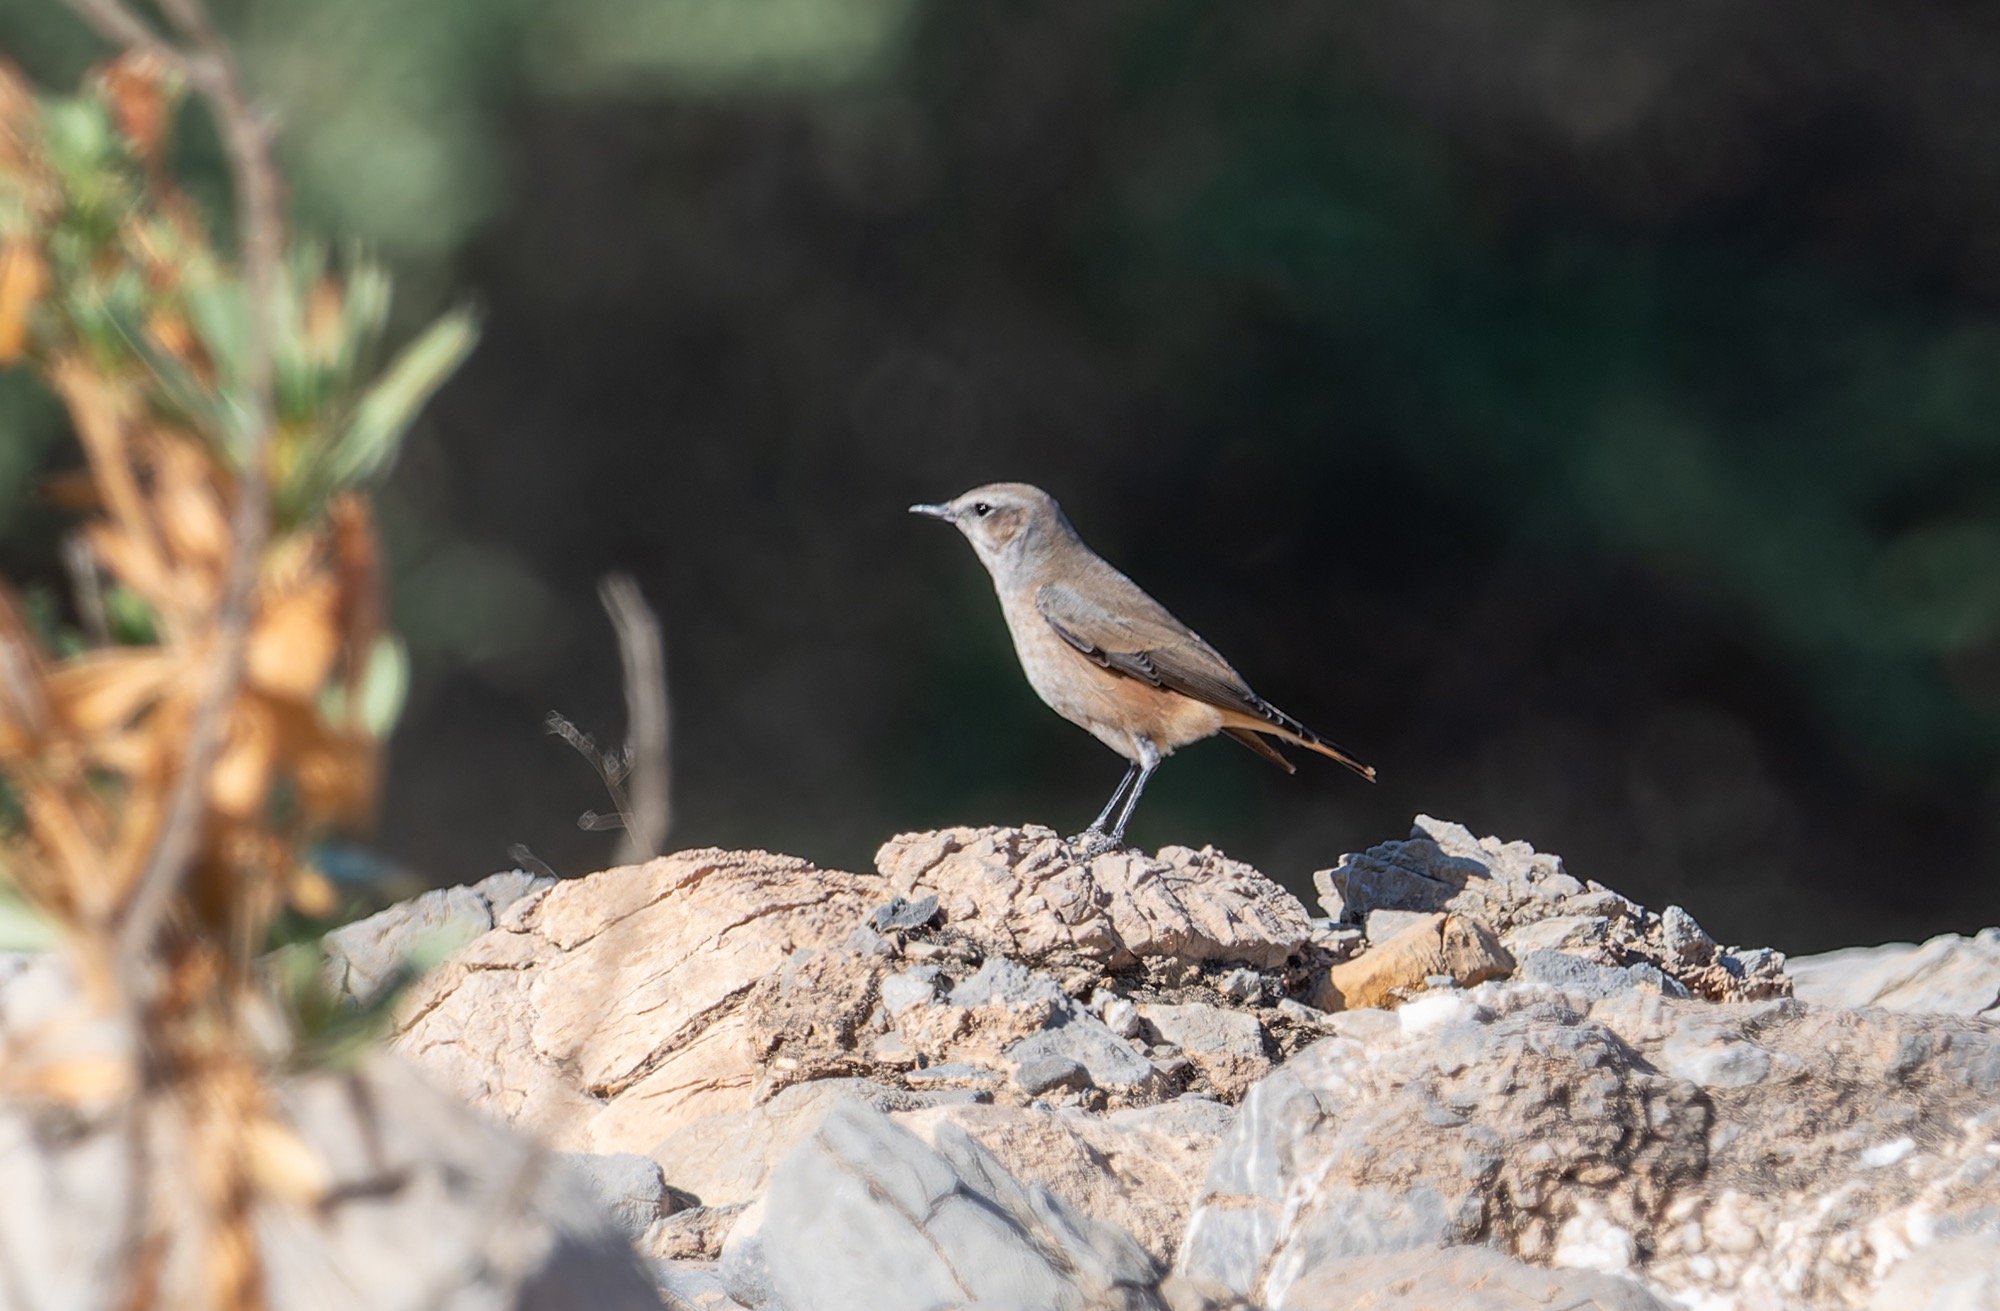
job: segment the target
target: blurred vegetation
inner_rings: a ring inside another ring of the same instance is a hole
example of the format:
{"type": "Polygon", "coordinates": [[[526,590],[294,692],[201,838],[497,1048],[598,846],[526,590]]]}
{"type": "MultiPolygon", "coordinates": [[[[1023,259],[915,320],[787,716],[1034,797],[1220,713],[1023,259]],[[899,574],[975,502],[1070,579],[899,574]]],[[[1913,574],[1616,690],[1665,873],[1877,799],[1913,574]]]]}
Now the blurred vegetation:
{"type": "Polygon", "coordinates": [[[61,947],[76,995],[9,1045],[5,1091],[69,1114],[78,1133],[118,1136],[124,1199],[111,1206],[118,1268],[98,1274],[114,1302],[142,1309],[192,1291],[165,1292],[176,1244],[196,1257],[202,1304],[248,1311],[267,1305],[254,1213],[260,1202],[323,1207],[332,1187],[325,1164],[288,1122],[265,1080],[278,1059],[339,1060],[367,1040],[369,1017],[343,1015],[296,952],[270,972],[257,967],[282,920],[327,923],[348,907],[312,857],[317,839],[372,812],[380,746],[395,720],[405,679],[400,648],[383,626],[380,550],[368,497],[418,411],[472,348],[470,317],[448,312],[392,356],[383,350],[391,294],[387,272],[356,250],[339,259],[289,231],[263,125],[199,0],[173,5],[171,32],[108,0],[78,7],[118,49],[89,70],[76,94],[48,94],[0,66],[0,362],[59,399],[78,462],[35,489],[74,523],[62,536],[63,604],[0,579],[0,927],[14,949],[61,947]],[[174,181],[173,140],[197,103],[228,158],[226,220],[199,205],[174,181]],[[182,1167],[172,1197],[152,1185],[169,1159],[182,1167]]]}
{"type": "MultiPolygon", "coordinates": [[[[1080,822],[1116,771],[1027,700],[977,576],[951,543],[903,536],[896,507],[999,475],[1047,483],[1089,537],[1211,637],[1268,696],[1383,764],[1385,784],[1366,797],[1197,752],[1165,771],[1141,840],[1214,840],[1291,878],[1430,809],[1564,852],[1578,870],[1652,901],[1686,899],[1723,934],[1802,946],[2000,916],[1991,878],[1886,881],[1887,866],[1991,872],[2000,846],[2000,99],[2000,17],[1977,5],[1912,12],[1887,0],[1698,7],[1557,0],[1364,0],[1357,4],[916,4],[909,0],[435,0],[422,6],[265,0],[229,14],[259,86],[284,109],[286,166],[312,226],[363,235],[406,271],[418,314],[453,280],[477,285],[501,326],[399,470],[384,512],[416,681],[385,843],[439,879],[474,877],[520,836],[567,871],[603,858],[563,826],[588,782],[534,739],[544,709],[615,723],[616,678],[587,580],[628,567],[660,602],[675,657],[682,838],[790,846],[851,862],[892,829],[956,819],[1080,822]]],[[[32,561],[48,536],[25,499],[54,411],[22,390],[0,394],[0,547],[32,561]]],[[[0,11],[0,43],[34,68],[73,69],[87,47],[61,12],[19,1],[0,11]]]]}

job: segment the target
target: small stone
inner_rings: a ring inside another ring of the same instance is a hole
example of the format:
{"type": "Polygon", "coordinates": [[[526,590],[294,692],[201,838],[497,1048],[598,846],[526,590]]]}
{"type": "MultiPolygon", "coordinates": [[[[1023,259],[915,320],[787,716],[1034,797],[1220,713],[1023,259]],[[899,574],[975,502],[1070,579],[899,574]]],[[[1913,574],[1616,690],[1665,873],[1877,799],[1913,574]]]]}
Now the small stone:
{"type": "Polygon", "coordinates": [[[1284,998],[1279,1001],[1275,1008],[1279,1014],[1294,1023],[1311,1028],[1321,1028],[1326,1026],[1330,1019],[1329,1015],[1292,998],[1284,998]]]}
{"type": "Polygon", "coordinates": [[[1017,1085],[1032,1097],[1057,1088],[1083,1090],[1093,1085],[1089,1073],[1083,1064],[1069,1057],[1058,1055],[1048,1055],[1032,1058],[1017,1068],[1014,1078],[1017,1085]]]}
{"type": "Polygon", "coordinates": [[[562,1158],[587,1184],[591,1192],[602,1202],[622,1232],[630,1238],[640,1239],[654,1223],[675,1210],[673,1194],[666,1184],[659,1163],[650,1157],[629,1153],[602,1154],[582,1152],[562,1153],[562,1158]]]}
{"type": "Polygon", "coordinates": [[[1376,944],[1387,942],[1412,925],[1430,920],[1434,917],[1427,912],[1380,908],[1368,912],[1366,923],[1366,936],[1369,943],[1376,944]]]}
{"type": "Polygon", "coordinates": [[[866,956],[885,956],[893,954],[894,947],[887,939],[867,925],[859,925],[854,928],[843,944],[847,950],[866,956]]]}
{"type": "Polygon", "coordinates": [[[906,932],[926,927],[935,921],[939,914],[939,899],[934,895],[927,895],[912,900],[898,896],[875,908],[871,915],[872,926],[879,932],[901,931],[906,932]]]}
{"type": "Polygon", "coordinates": [[[1566,953],[1549,950],[1536,950],[1523,955],[1518,962],[1518,977],[1541,983],[1590,999],[1606,998],[1635,990],[1635,980],[1626,971],[1603,965],[1566,953]]]}
{"type": "Polygon", "coordinates": [[[1092,1016],[1078,1015],[1023,1039],[1009,1047],[1005,1055],[1019,1066],[1049,1056],[1061,1056],[1080,1063],[1089,1073],[1091,1083],[1102,1088],[1132,1088],[1151,1082],[1154,1068],[1092,1016]]]}
{"type": "Polygon", "coordinates": [[[1676,905],[1670,905],[1661,913],[1661,929],[1663,946],[1670,961],[1678,967],[1691,968],[1705,965],[1715,956],[1716,944],[1687,911],[1676,905]]]}
{"type": "Polygon", "coordinates": [[[1231,971],[1222,976],[1217,985],[1219,993],[1232,999],[1244,1002],[1252,1002],[1261,998],[1263,979],[1257,972],[1246,968],[1240,968],[1231,971]]]}
{"type": "Polygon", "coordinates": [[[879,994],[883,1007],[893,1017],[899,1017],[916,1006],[926,1004],[936,999],[939,970],[934,966],[925,965],[907,969],[883,979],[880,985],[879,994]]]}
{"type": "Polygon", "coordinates": [[[1045,1005],[1058,1012],[1067,1012],[1072,1009],[1071,999],[1053,980],[1016,962],[1000,957],[989,957],[975,974],[959,983],[951,990],[950,1000],[953,1005],[971,1007],[1000,1004],[1014,1010],[1036,1005],[1045,1005]]]}

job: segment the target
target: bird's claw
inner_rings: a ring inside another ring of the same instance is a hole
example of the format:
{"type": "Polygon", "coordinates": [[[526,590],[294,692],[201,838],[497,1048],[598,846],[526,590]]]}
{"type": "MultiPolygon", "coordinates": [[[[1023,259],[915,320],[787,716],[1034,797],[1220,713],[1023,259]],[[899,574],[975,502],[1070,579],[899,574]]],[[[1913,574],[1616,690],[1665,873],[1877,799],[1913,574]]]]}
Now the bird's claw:
{"type": "Polygon", "coordinates": [[[1066,840],[1066,845],[1081,859],[1089,859],[1117,848],[1119,844],[1117,839],[1099,829],[1091,828],[1066,840]]]}

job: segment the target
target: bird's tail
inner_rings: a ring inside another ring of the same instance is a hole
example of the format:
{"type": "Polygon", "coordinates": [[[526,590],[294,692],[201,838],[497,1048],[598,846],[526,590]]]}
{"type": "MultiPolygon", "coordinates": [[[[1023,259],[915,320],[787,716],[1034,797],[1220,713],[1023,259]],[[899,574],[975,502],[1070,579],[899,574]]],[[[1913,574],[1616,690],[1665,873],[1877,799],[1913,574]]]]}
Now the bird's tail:
{"type": "Polygon", "coordinates": [[[1344,748],[1322,736],[1298,720],[1266,702],[1258,701],[1257,708],[1261,721],[1246,716],[1240,727],[1279,738],[1316,752],[1341,764],[1370,782],[1376,781],[1376,768],[1362,762],[1344,748]]]}

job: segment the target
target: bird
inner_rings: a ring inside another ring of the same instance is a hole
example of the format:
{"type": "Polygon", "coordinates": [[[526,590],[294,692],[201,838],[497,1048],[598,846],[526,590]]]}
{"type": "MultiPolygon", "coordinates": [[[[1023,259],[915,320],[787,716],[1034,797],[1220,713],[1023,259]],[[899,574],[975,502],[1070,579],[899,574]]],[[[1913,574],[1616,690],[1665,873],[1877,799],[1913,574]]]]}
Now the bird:
{"type": "Polygon", "coordinates": [[[1221,732],[1291,774],[1296,768],[1267,738],[1292,744],[1331,758],[1372,783],[1376,769],[1259,696],[1213,647],[1084,543],[1053,496],[1026,482],[984,484],[943,503],[911,505],[908,511],[952,523],[969,540],[993,584],[1020,663],[1031,687],[1047,705],[1125,759],[1130,768],[1095,821],[1068,842],[1085,857],[1120,848],[1139,797],[1163,760],[1181,748],[1221,732]]]}

